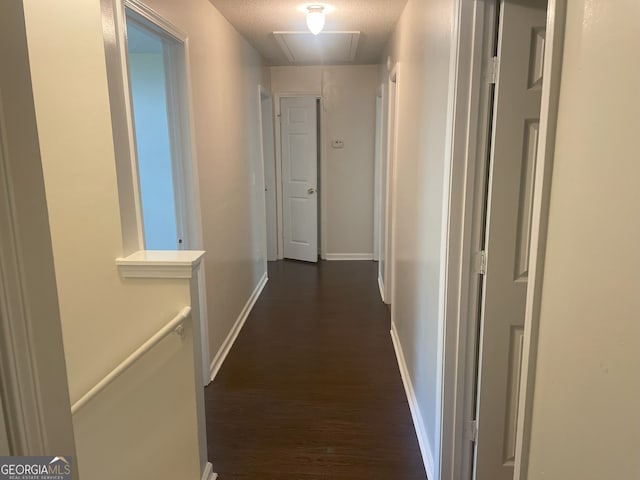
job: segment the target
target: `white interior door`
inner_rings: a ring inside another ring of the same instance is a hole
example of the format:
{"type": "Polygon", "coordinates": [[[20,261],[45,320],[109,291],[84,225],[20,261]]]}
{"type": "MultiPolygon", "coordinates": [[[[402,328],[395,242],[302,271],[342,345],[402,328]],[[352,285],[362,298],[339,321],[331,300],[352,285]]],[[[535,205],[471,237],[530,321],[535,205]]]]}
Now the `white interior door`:
{"type": "Polygon", "coordinates": [[[500,8],[498,50],[499,59],[494,108],[487,220],[486,245],[487,258],[482,311],[477,415],[478,435],[476,444],[475,467],[477,480],[512,480],[515,455],[516,427],[528,269],[530,223],[541,98],[542,71],[546,20],[546,0],[502,0],[500,8]]]}
{"type": "Polygon", "coordinates": [[[317,122],[316,101],[315,97],[286,97],[281,99],[281,144],[283,203],[283,226],[284,254],[285,258],[316,262],[318,258],[318,214],[317,189],[317,122]]]}

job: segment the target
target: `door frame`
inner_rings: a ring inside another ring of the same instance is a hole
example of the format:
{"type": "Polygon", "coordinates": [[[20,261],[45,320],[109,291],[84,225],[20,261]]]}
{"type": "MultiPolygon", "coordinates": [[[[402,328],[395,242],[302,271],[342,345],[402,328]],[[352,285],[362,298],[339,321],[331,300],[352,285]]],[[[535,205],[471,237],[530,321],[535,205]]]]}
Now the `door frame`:
{"type": "Polygon", "coordinates": [[[277,256],[278,260],[284,259],[283,214],[283,204],[281,134],[281,127],[279,119],[281,118],[281,109],[280,102],[282,98],[293,97],[311,97],[320,101],[319,135],[317,140],[319,152],[320,172],[319,184],[317,191],[320,196],[320,214],[318,220],[318,226],[320,230],[319,241],[320,256],[322,260],[326,260],[327,239],[326,222],[326,197],[323,193],[326,189],[326,152],[324,139],[325,135],[325,110],[324,99],[321,92],[288,92],[274,92],[274,132],[276,168],[276,206],[277,228],[277,256]]]}
{"type": "Polygon", "coordinates": [[[388,72],[386,95],[387,108],[385,112],[387,116],[386,129],[386,151],[383,159],[386,163],[386,187],[384,203],[385,228],[381,235],[384,235],[385,241],[384,278],[378,278],[383,281],[380,287],[383,303],[392,304],[395,297],[395,246],[396,193],[396,177],[398,126],[399,98],[399,63],[395,63],[388,72]]]}
{"type": "MultiPolygon", "coordinates": [[[[266,168],[264,150],[264,141],[263,114],[262,103],[267,100],[271,101],[273,111],[273,101],[270,91],[260,84],[258,86],[258,104],[259,126],[259,140],[260,148],[261,170],[261,189],[264,198],[264,192],[266,192],[266,168]]],[[[265,235],[264,240],[263,252],[265,273],[267,272],[268,250],[268,232],[267,201],[265,196],[264,203],[264,221],[263,230],[265,235]]],[[[273,116],[271,119],[272,126],[275,127],[273,116]]],[[[276,220],[278,217],[276,207],[276,220]]],[[[276,246],[276,257],[277,255],[277,244],[276,246]]],[[[276,130],[273,127],[272,132],[276,130]]],[[[277,227],[278,226],[272,226],[272,228],[277,227]]],[[[274,160],[275,158],[275,151],[274,153],[274,160]]]]}
{"type": "MultiPolygon", "coordinates": [[[[472,475],[476,382],[477,349],[480,300],[477,247],[480,243],[484,213],[481,207],[487,164],[487,141],[490,124],[491,98],[487,84],[488,56],[488,39],[495,35],[495,13],[499,0],[468,2],[459,0],[456,4],[452,54],[450,61],[451,77],[449,105],[450,125],[450,169],[445,180],[445,190],[447,227],[443,234],[443,320],[441,342],[440,412],[439,427],[441,433],[440,472],[442,480],[470,479],[472,475]]],[[[547,29],[539,138],[536,166],[529,264],[530,279],[527,293],[522,370],[518,411],[518,430],[516,442],[515,480],[526,480],[527,474],[530,430],[535,373],[539,311],[542,287],[548,211],[555,140],[567,0],[549,0],[547,10],[547,29]]]]}
{"type": "Polygon", "coordinates": [[[382,147],[383,123],[382,119],[383,109],[383,100],[382,85],[379,85],[376,97],[376,121],[374,159],[374,207],[373,230],[373,261],[379,261],[380,255],[380,235],[381,185],[381,177],[382,147]]]}
{"type": "Polygon", "coordinates": [[[381,275],[381,266],[384,261],[384,267],[386,270],[386,242],[382,241],[386,240],[386,188],[388,173],[385,167],[384,179],[382,173],[382,167],[386,164],[387,158],[388,136],[388,81],[382,80],[379,86],[379,92],[381,100],[380,124],[380,146],[379,157],[377,166],[378,180],[377,188],[378,197],[377,201],[378,213],[378,228],[377,232],[378,256],[377,281],[381,300],[384,302],[385,294],[384,279],[384,275],[381,275]],[[385,221],[384,228],[382,226],[382,221],[383,217],[385,221]],[[383,187],[385,192],[385,196],[383,198],[383,187]]]}

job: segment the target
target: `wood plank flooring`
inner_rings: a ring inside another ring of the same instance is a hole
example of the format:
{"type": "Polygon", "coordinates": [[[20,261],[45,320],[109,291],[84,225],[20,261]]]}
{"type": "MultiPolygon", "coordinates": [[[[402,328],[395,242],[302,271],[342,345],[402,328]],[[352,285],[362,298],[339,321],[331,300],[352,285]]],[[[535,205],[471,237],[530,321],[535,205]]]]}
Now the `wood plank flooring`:
{"type": "Polygon", "coordinates": [[[269,281],[215,380],[206,389],[208,456],[221,480],[360,480],[424,480],[426,476],[390,337],[390,319],[388,309],[380,300],[377,283],[377,264],[373,262],[321,262],[317,265],[285,260],[269,263],[269,281]]]}

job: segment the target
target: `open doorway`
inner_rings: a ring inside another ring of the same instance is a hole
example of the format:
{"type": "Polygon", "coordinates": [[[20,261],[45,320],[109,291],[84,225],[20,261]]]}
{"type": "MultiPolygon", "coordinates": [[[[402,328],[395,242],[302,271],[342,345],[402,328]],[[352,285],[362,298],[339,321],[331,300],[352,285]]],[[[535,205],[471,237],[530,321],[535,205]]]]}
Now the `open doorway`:
{"type": "Polygon", "coordinates": [[[275,169],[281,188],[278,194],[278,214],[279,246],[278,257],[313,262],[317,262],[320,255],[321,219],[320,185],[321,153],[320,147],[321,101],[317,96],[283,96],[279,97],[279,139],[278,154],[279,166],[275,169]]]}
{"type": "Polygon", "coordinates": [[[197,248],[194,227],[192,189],[190,170],[190,161],[188,118],[185,73],[184,42],[159,27],[132,9],[127,7],[126,14],[128,71],[133,117],[141,211],[144,236],[144,250],[177,250],[197,248]]]}

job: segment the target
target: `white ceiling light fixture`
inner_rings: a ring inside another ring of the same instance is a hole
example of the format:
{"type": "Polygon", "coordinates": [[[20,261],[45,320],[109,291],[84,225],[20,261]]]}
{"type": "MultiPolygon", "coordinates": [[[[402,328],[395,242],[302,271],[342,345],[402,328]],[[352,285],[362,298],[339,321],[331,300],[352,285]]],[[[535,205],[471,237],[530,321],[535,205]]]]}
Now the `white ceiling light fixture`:
{"type": "Polygon", "coordinates": [[[323,30],[325,22],[325,9],[323,5],[315,4],[307,6],[307,14],[306,19],[307,25],[310,31],[315,35],[317,35],[323,30]]]}

